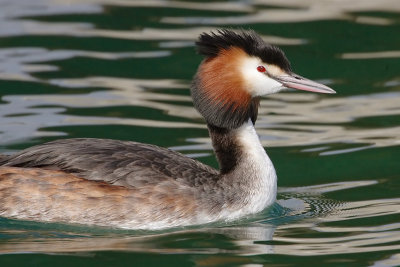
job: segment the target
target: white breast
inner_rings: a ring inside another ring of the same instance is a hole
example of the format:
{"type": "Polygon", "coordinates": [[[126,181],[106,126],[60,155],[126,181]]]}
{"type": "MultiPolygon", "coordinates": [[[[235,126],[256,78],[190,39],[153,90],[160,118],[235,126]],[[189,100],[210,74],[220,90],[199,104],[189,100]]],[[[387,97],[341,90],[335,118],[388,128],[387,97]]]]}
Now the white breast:
{"type": "Polygon", "coordinates": [[[242,146],[243,152],[241,160],[235,169],[234,174],[230,174],[231,177],[227,177],[227,179],[238,179],[241,184],[240,191],[235,193],[243,196],[240,205],[234,207],[230,206],[226,206],[219,216],[219,219],[226,220],[231,220],[251,214],[259,212],[274,203],[276,199],[277,187],[277,178],[274,166],[261,144],[252,122],[250,120],[241,127],[235,130],[238,142],[238,145],[242,146]]]}

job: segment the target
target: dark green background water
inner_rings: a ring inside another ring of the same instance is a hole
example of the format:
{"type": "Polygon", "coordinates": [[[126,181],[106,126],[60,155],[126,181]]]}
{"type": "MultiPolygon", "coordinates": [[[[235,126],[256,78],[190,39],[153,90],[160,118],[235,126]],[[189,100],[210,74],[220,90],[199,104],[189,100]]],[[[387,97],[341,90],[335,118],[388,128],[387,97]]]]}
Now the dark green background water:
{"type": "Polygon", "coordinates": [[[64,1],[50,0],[0,0],[0,153],[11,153],[32,145],[59,138],[78,137],[98,137],[141,141],[175,149],[216,167],[204,122],[192,106],[188,88],[201,58],[194,53],[194,41],[199,33],[222,27],[254,29],[267,41],[282,47],[291,61],[295,71],[303,76],[326,83],[337,91],[336,95],[319,95],[303,92],[289,92],[271,96],[262,100],[257,129],[261,139],[276,167],[279,179],[278,203],[261,214],[227,225],[219,224],[160,232],[142,232],[17,221],[0,218],[0,266],[215,266],[400,266],[400,1],[312,1],[231,1],[219,2],[99,0],[64,1]]]}

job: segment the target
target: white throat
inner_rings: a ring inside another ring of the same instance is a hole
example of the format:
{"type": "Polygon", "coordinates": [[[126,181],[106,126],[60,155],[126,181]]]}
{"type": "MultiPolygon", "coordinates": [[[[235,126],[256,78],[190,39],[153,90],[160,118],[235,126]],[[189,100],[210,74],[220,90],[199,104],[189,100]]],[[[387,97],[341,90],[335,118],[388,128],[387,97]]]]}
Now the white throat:
{"type": "Polygon", "coordinates": [[[237,142],[242,148],[242,152],[240,161],[231,175],[230,179],[234,178],[239,181],[238,190],[237,194],[242,194],[242,206],[233,210],[229,210],[230,214],[225,216],[232,218],[237,218],[247,214],[257,213],[274,203],[276,199],[277,187],[277,178],[274,166],[269,158],[260,142],[259,138],[255,130],[253,123],[250,120],[239,128],[235,130],[235,134],[237,142]]]}
{"type": "Polygon", "coordinates": [[[264,206],[260,209],[262,209],[274,202],[276,198],[277,188],[277,178],[275,169],[272,163],[260,141],[253,124],[250,119],[248,122],[238,129],[238,140],[243,147],[244,156],[243,163],[246,167],[246,172],[254,177],[254,181],[259,186],[258,191],[262,195],[258,196],[264,200],[260,201],[260,206],[264,206]]]}

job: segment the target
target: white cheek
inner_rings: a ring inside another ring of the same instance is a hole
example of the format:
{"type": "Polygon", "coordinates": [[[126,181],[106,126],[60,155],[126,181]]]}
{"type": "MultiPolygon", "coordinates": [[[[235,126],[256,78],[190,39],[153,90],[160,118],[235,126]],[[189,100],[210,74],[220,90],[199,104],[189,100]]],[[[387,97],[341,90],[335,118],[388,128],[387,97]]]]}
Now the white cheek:
{"type": "Polygon", "coordinates": [[[257,71],[257,66],[263,65],[267,68],[268,66],[261,62],[256,58],[246,58],[243,63],[241,71],[246,84],[246,88],[252,96],[258,96],[275,93],[283,89],[282,84],[273,79],[269,77],[264,73],[257,71]]]}

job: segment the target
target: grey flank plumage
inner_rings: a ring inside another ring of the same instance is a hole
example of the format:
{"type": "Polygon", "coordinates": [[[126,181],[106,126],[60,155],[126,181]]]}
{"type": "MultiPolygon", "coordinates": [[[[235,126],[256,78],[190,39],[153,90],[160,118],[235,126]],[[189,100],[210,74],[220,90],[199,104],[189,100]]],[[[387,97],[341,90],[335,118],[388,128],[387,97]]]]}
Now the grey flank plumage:
{"type": "Polygon", "coordinates": [[[59,170],[70,173],[88,180],[97,180],[106,182],[110,184],[124,186],[128,188],[140,187],[144,185],[157,184],[167,180],[172,179],[188,186],[195,186],[207,182],[214,177],[218,176],[218,172],[214,169],[210,167],[174,151],[156,146],[134,142],[103,139],[78,138],[76,139],[69,139],[59,140],[32,147],[24,150],[16,154],[0,159],[0,166],[5,166],[59,170]]]}

